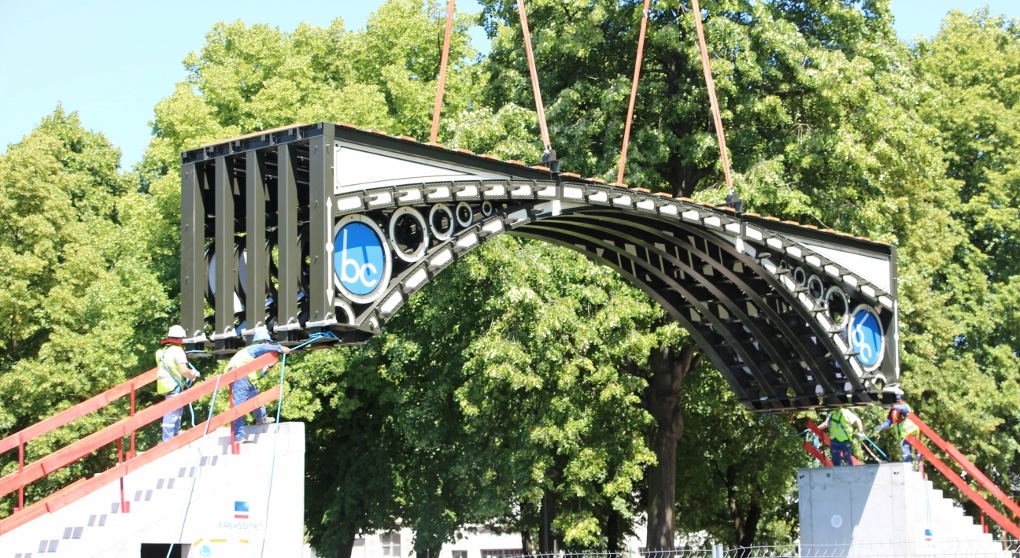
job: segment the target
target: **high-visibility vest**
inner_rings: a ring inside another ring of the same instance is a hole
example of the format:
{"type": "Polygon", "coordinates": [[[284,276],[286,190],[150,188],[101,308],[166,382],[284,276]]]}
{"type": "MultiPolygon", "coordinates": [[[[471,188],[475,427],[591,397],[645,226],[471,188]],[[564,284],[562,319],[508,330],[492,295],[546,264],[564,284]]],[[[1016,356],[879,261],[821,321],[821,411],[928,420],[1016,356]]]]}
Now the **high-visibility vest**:
{"type": "Polygon", "coordinates": [[[183,352],[182,348],[175,345],[172,345],[163,347],[156,351],[155,355],[156,365],[158,369],[156,389],[158,394],[162,395],[171,393],[175,393],[183,390],[185,381],[178,369],[178,362],[175,357],[174,353],[174,349],[183,352]]]}
{"type": "Polygon", "coordinates": [[[836,410],[829,416],[829,427],[831,439],[840,442],[846,442],[850,440],[852,436],[850,426],[846,421],[846,416],[842,410],[836,410]]]}
{"type": "Polygon", "coordinates": [[[908,415],[903,421],[894,425],[894,432],[898,440],[902,441],[909,435],[914,435],[919,431],[919,427],[911,421],[908,415]]]}

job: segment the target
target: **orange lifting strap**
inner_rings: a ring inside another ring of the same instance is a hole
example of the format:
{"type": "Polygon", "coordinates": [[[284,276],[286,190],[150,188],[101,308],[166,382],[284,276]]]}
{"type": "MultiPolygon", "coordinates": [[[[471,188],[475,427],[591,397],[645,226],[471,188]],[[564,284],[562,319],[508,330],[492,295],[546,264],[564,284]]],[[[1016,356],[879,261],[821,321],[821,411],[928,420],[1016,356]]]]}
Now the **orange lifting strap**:
{"type": "Polygon", "coordinates": [[[449,0],[448,5],[444,36],[444,40],[436,93],[434,104],[431,130],[429,143],[433,144],[437,144],[440,114],[445,88],[445,84],[449,52],[455,8],[455,0],[449,0]]]}
{"type": "Polygon", "coordinates": [[[643,58],[643,48],[647,25],[651,0],[644,0],[642,11],[642,18],[639,35],[631,92],[625,126],[617,177],[616,182],[623,185],[629,140],[638,86],[641,67],[643,58]]]}
{"type": "Polygon", "coordinates": [[[534,56],[532,49],[531,38],[527,20],[527,15],[524,0],[517,0],[518,10],[522,28],[523,39],[527,57],[533,92],[535,99],[537,116],[539,121],[541,136],[543,144],[543,160],[547,162],[555,160],[555,153],[552,148],[547,126],[538,79],[534,56]]]}
{"type": "Polygon", "coordinates": [[[691,0],[693,16],[697,35],[702,66],[710,102],[711,110],[720,152],[720,159],[728,192],[734,192],[730,171],[730,167],[723,126],[715,89],[701,18],[701,11],[698,0],[691,0]]]}
{"type": "MultiPolygon", "coordinates": [[[[691,0],[691,4],[698,42],[700,58],[710,102],[710,106],[720,152],[720,158],[725,181],[728,191],[732,193],[733,187],[723,125],[716,95],[707,48],[702,25],[700,5],[697,0],[691,0]]],[[[639,36],[631,94],[627,114],[616,183],[623,183],[631,128],[643,54],[643,48],[651,0],[645,0],[643,6],[643,13],[639,36]]]]}

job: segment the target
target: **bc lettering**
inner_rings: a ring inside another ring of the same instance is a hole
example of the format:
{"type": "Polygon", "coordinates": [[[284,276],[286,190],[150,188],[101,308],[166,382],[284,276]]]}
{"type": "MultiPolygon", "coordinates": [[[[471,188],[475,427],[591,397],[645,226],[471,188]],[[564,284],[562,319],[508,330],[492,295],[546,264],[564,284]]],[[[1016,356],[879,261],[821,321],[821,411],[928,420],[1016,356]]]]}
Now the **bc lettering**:
{"type": "MultiPolygon", "coordinates": [[[[348,230],[345,228],[342,232],[341,265],[340,281],[346,285],[360,285],[369,291],[375,287],[379,282],[381,275],[376,266],[367,261],[362,262],[359,260],[348,256],[350,251],[348,247],[348,230]]],[[[363,247],[362,252],[364,260],[368,259],[367,249],[363,247]]]]}

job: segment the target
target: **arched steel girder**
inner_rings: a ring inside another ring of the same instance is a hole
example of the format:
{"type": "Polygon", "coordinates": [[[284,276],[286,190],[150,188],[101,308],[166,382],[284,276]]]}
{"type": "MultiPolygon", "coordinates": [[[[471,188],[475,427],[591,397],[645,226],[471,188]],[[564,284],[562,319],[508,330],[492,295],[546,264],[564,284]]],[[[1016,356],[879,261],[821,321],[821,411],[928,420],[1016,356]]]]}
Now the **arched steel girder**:
{"type": "Polygon", "coordinates": [[[746,405],[759,410],[870,402],[879,395],[877,381],[896,382],[896,369],[888,367],[865,372],[848,346],[845,319],[841,325],[825,313],[827,302],[808,292],[841,289],[845,314],[857,303],[885,309],[886,331],[894,331],[894,297],[865,278],[784,233],[782,224],[737,215],[685,200],[666,198],[645,192],[580,182],[476,180],[459,182],[414,183],[361,191],[336,199],[341,215],[359,214],[382,225],[400,208],[413,207],[430,218],[436,205],[457,203],[470,217],[443,240],[429,239],[417,259],[396,270],[387,287],[368,305],[337,300],[337,328],[368,336],[378,331],[410,296],[462,255],[496,234],[505,233],[532,237],[568,246],[611,266],[660,303],[689,330],[715,365],[721,369],[746,405]],[[790,276],[799,274],[806,284],[796,283],[790,276]]]}
{"type": "MultiPolygon", "coordinates": [[[[727,296],[717,291],[713,294],[726,305],[731,314],[737,315],[755,340],[763,345],[776,361],[782,363],[784,354],[776,348],[771,336],[779,333],[779,341],[790,344],[797,359],[805,362],[804,371],[829,369],[838,374],[839,370],[830,357],[839,349],[827,340],[828,332],[818,331],[818,325],[810,320],[810,314],[802,308],[794,307],[804,320],[804,325],[811,328],[812,339],[820,340],[813,346],[802,341],[803,330],[798,336],[760,293],[781,288],[754,261],[723,240],[706,236],[704,241],[720,251],[727,253],[742,266],[754,271],[754,275],[743,277],[695,246],[680,244],[680,248],[698,257],[700,261],[714,269],[714,273],[720,275],[739,290],[739,294],[727,296]],[[749,304],[754,304],[754,317],[740,308],[736,303],[740,297],[747,297],[749,304]],[[758,284],[751,286],[750,280],[757,280],[758,284]],[[774,330],[766,333],[763,327],[768,327],[774,330]],[[765,320],[767,324],[758,325],[759,320],[765,320]],[[760,283],[769,284],[765,289],[760,283]]],[[[600,211],[581,211],[573,214],[559,222],[570,223],[584,219],[588,226],[604,234],[615,234],[619,231],[636,230],[646,235],[656,235],[660,238],[668,238],[678,232],[697,233],[688,225],[682,224],[672,225],[664,222],[654,228],[600,211]]],[[[848,380],[853,384],[854,391],[861,391],[864,387],[854,376],[829,378],[827,374],[818,374],[818,380],[826,392],[835,390],[834,382],[843,383],[848,380]]],[[[784,375],[788,381],[798,392],[802,391],[790,369],[783,367],[784,375]]],[[[641,243],[639,236],[619,234],[626,243],[641,243]]],[[[710,280],[693,271],[687,271],[706,284],[711,284],[710,280]]],[[[675,265],[683,265],[678,260],[675,265]]]]}
{"type": "MultiPolygon", "coordinates": [[[[740,291],[730,294],[722,292],[713,281],[679,259],[655,248],[651,249],[655,255],[668,261],[685,273],[695,278],[712,296],[705,304],[720,303],[725,306],[730,315],[735,316],[750,336],[750,343],[761,345],[778,366],[787,385],[797,394],[814,393],[805,390],[803,382],[789,365],[805,361],[810,363],[809,369],[823,370],[832,363],[824,363],[820,357],[825,357],[808,349],[769,305],[745,280],[698,248],[676,243],[676,247],[698,257],[700,262],[711,267],[715,274],[721,275],[740,291]],[[737,304],[744,300],[753,305],[758,315],[752,316],[737,304]],[[774,338],[775,331],[765,332],[765,326],[778,330],[781,338],[774,338]],[[788,342],[793,348],[779,349],[780,342],[788,342]],[[792,356],[796,362],[789,362],[792,356]]],[[[628,244],[641,243],[640,237],[619,232],[634,228],[649,234],[659,234],[662,239],[670,238],[665,231],[631,223],[624,219],[599,214],[591,216],[598,221],[586,222],[582,225],[608,235],[614,230],[617,238],[628,244]],[[604,225],[612,225],[611,230],[606,230],[604,225]]],[[[578,212],[559,222],[568,226],[581,221],[578,217],[587,217],[592,214],[578,212]]],[[[818,378],[827,392],[835,391],[825,374],[819,374],[818,378]]],[[[729,251],[733,248],[723,243],[716,243],[717,248],[729,251]]],[[[772,375],[771,369],[760,373],[772,375]]],[[[755,265],[745,259],[744,265],[755,265]]],[[[857,390],[864,388],[858,384],[857,390]]]]}
{"type": "MultiPolygon", "coordinates": [[[[754,400],[757,391],[759,400],[773,402],[785,406],[795,399],[794,393],[785,393],[784,386],[776,385],[767,378],[772,372],[767,365],[770,361],[752,344],[740,339],[740,332],[729,325],[709,307],[721,299],[713,295],[721,295],[718,289],[691,268],[684,265],[677,265],[679,269],[695,278],[701,288],[713,296],[699,296],[694,289],[685,288],[665,272],[643,259],[630,257],[624,248],[609,240],[603,241],[590,239],[568,229],[534,225],[524,228],[528,233],[515,233],[577,249],[580,242],[587,248],[586,254],[603,253],[598,259],[618,271],[628,268],[639,269],[644,273],[625,272],[631,282],[643,286],[643,290],[659,290],[663,287],[680,295],[680,300],[669,300],[667,308],[672,315],[677,315],[687,308],[693,309],[700,317],[698,321],[686,320],[687,331],[697,330],[701,332],[701,336],[714,350],[704,351],[716,357],[712,359],[731,383],[739,385],[754,400]],[[754,378],[755,383],[750,385],[740,377],[739,370],[754,378]],[[607,258],[607,253],[615,254],[615,259],[607,258]]],[[[771,345],[766,341],[762,345],[771,345]]]]}

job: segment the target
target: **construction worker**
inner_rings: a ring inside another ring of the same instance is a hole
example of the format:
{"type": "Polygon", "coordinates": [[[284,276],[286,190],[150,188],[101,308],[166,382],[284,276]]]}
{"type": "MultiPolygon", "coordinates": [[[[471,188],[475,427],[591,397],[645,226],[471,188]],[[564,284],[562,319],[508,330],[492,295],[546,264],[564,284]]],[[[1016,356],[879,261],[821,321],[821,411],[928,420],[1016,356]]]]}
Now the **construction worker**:
{"type": "Polygon", "coordinates": [[[874,430],[876,434],[891,427],[901,447],[903,462],[913,462],[914,459],[912,446],[907,442],[906,437],[917,433],[920,429],[910,419],[911,409],[905,400],[905,396],[900,392],[897,400],[889,412],[885,421],[874,430]]]}
{"type": "MultiPolygon", "coordinates": [[[[251,344],[237,352],[230,360],[225,371],[229,372],[253,361],[262,355],[272,352],[279,354],[289,354],[291,350],[273,342],[268,330],[264,327],[258,327],[254,332],[251,344]]],[[[265,367],[259,370],[254,370],[247,375],[236,380],[232,387],[232,403],[236,406],[257,396],[259,391],[256,386],[259,380],[266,375],[269,367],[265,367]]],[[[252,442],[247,437],[245,429],[245,417],[241,416],[233,421],[234,435],[234,442],[252,442]]],[[[260,406],[251,413],[256,424],[268,424],[274,421],[267,413],[265,408],[260,406]]]]}
{"type": "MultiPolygon", "coordinates": [[[[193,380],[199,376],[199,372],[189,366],[187,356],[183,348],[183,340],[186,334],[184,328],[179,325],[173,325],[168,329],[167,337],[160,342],[161,348],[156,351],[155,356],[157,370],[157,394],[162,395],[169,399],[181,393],[189,384],[193,380]]],[[[162,441],[166,441],[177,435],[181,428],[182,407],[174,410],[163,417],[161,425],[162,431],[162,441]]]]}
{"type": "Polygon", "coordinates": [[[854,436],[864,438],[864,426],[860,418],[849,408],[840,408],[831,412],[823,423],[819,425],[820,429],[829,431],[831,443],[830,448],[832,462],[833,466],[852,466],[852,440],[854,436]]]}

